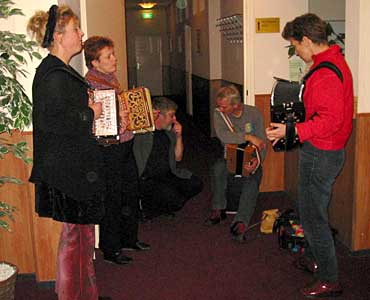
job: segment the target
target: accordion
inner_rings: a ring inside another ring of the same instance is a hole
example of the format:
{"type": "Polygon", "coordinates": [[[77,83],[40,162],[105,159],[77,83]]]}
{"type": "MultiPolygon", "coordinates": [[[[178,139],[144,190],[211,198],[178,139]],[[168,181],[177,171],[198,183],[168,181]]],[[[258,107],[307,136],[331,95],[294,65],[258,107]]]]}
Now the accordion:
{"type": "Polygon", "coordinates": [[[95,136],[99,143],[104,145],[117,144],[119,143],[119,104],[116,100],[116,93],[114,89],[107,90],[92,90],[94,102],[102,102],[102,112],[100,117],[94,121],[93,128],[93,132],[95,136]]]}
{"type": "Polygon", "coordinates": [[[244,176],[245,177],[249,176],[250,174],[254,174],[256,170],[257,170],[261,163],[260,156],[258,150],[256,146],[248,142],[241,144],[225,144],[225,155],[228,172],[236,176],[240,177],[244,176]],[[248,172],[248,170],[244,166],[250,163],[255,157],[257,160],[257,164],[253,171],[248,172]]]}
{"type": "Polygon", "coordinates": [[[123,92],[119,95],[121,100],[126,108],[129,112],[129,124],[127,128],[129,130],[136,134],[137,133],[141,133],[150,132],[155,130],[153,112],[150,94],[148,89],[143,87],[138,87],[140,88],[131,89],[123,92]]]}
{"type": "Polygon", "coordinates": [[[270,111],[271,115],[271,121],[275,123],[281,123],[286,124],[286,136],[278,141],[273,147],[274,151],[289,151],[299,144],[299,140],[295,133],[294,124],[305,121],[305,110],[302,96],[304,88],[304,84],[302,83],[291,81],[274,77],[275,83],[272,90],[270,111]]]}

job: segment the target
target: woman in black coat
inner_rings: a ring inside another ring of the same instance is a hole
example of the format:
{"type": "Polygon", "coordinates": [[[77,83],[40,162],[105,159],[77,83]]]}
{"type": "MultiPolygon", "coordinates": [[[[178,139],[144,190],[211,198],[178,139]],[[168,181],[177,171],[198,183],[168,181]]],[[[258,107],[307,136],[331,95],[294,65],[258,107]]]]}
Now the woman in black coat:
{"type": "Polygon", "coordinates": [[[109,299],[98,296],[93,260],[94,242],[94,225],[100,221],[104,214],[104,205],[103,198],[104,186],[103,165],[100,151],[92,133],[92,121],[101,115],[101,104],[93,104],[88,97],[88,83],[69,64],[71,58],[81,51],[83,33],[79,27],[78,18],[69,7],[52,5],[48,13],[39,11],[29,21],[28,30],[32,32],[41,46],[49,50],[49,55],[45,57],[37,69],[33,84],[33,122],[34,164],[30,179],[35,184],[36,198],[36,212],[42,217],[47,217],[63,222],[62,231],[58,250],[56,288],[59,300],[75,299],[88,300],[109,299]]]}

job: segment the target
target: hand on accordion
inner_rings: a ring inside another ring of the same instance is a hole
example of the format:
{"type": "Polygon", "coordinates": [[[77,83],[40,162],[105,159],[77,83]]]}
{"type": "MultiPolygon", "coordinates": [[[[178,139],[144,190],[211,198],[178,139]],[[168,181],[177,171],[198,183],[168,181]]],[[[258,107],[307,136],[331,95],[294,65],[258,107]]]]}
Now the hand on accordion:
{"type": "Polygon", "coordinates": [[[270,127],[266,128],[266,134],[267,138],[271,141],[273,146],[281,139],[285,137],[286,133],[286,125],[281,123],[270,123],[270,127]]]}
{"type": "Polygon", "coordinates": [[[245,139],[248,143],[249,142],[257,147],[259,151],[262,151],[265,147],[266,145],[264,141],[258,137],[254,135],[248,134],[246,134],[245,139]]]}
{"type": "Polygon", "coordinates": [[[250,161],[244,164],[244,168],[247,172],[249,174],[255,171],[258,163],[258,159],[256,158],[252,158],[250,161]]]}
{"type": "Polygon", "coordinates": [[[125,132],[129,123],[129,111],[127,110],[121,110],[120,113],[120,124],[119,133],[122,134],[125,132]]]}

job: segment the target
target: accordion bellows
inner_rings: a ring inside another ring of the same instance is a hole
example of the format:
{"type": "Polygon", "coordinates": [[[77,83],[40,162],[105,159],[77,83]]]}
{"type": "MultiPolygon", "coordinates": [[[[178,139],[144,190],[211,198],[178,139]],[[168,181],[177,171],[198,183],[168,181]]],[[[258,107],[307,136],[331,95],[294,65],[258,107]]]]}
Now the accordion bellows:
{"type": "Polygon", "coordinates": [[[135,133],[143,133],[153,131],[155,130],[154,120],[151,100],[150,93],[148,89],[143,87],[132,89],[125,91],[120,94],[120,97],[129,112],[129,124],[127,129],[135,133]]]}
{"type": "Polygon", "coordinates": [[[227,168],[230,173],[236,176],[242,176],[246,177],[253,173],[257,170],[260,165],[260,159],[257,147],[250,143],[246,143],[242,144],[226,144],[226,158],[227,168]],[[252,161],[253,158],[256,158],[258,162],[255,169],[249,173],[244,166],[252,161]]]}

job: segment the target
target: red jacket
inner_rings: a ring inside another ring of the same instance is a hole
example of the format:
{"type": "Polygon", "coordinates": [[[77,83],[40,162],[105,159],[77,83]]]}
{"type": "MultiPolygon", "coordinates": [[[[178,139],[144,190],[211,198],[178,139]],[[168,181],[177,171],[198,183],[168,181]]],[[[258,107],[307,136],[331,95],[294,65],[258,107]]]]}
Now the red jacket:
{"type": "Polygon", "coordinates": [[[324,150],[338,150],[344,148],[352,129],[352,124],[354,100],[352,76],[350,70],[341,53],[339,46],[335,45],[325,51],[313,56],[313,63],[312,68],[324,61],[329,61],[336,65],[342,73],[343,77],[343,84],[333,71],[326,68],[322,68],[314,72],[311,77],[307,80],[303,98],[306,112],[306,117],[305,122],[296,124],[300,142],[308,141],[317,148],[324,150]]]}

